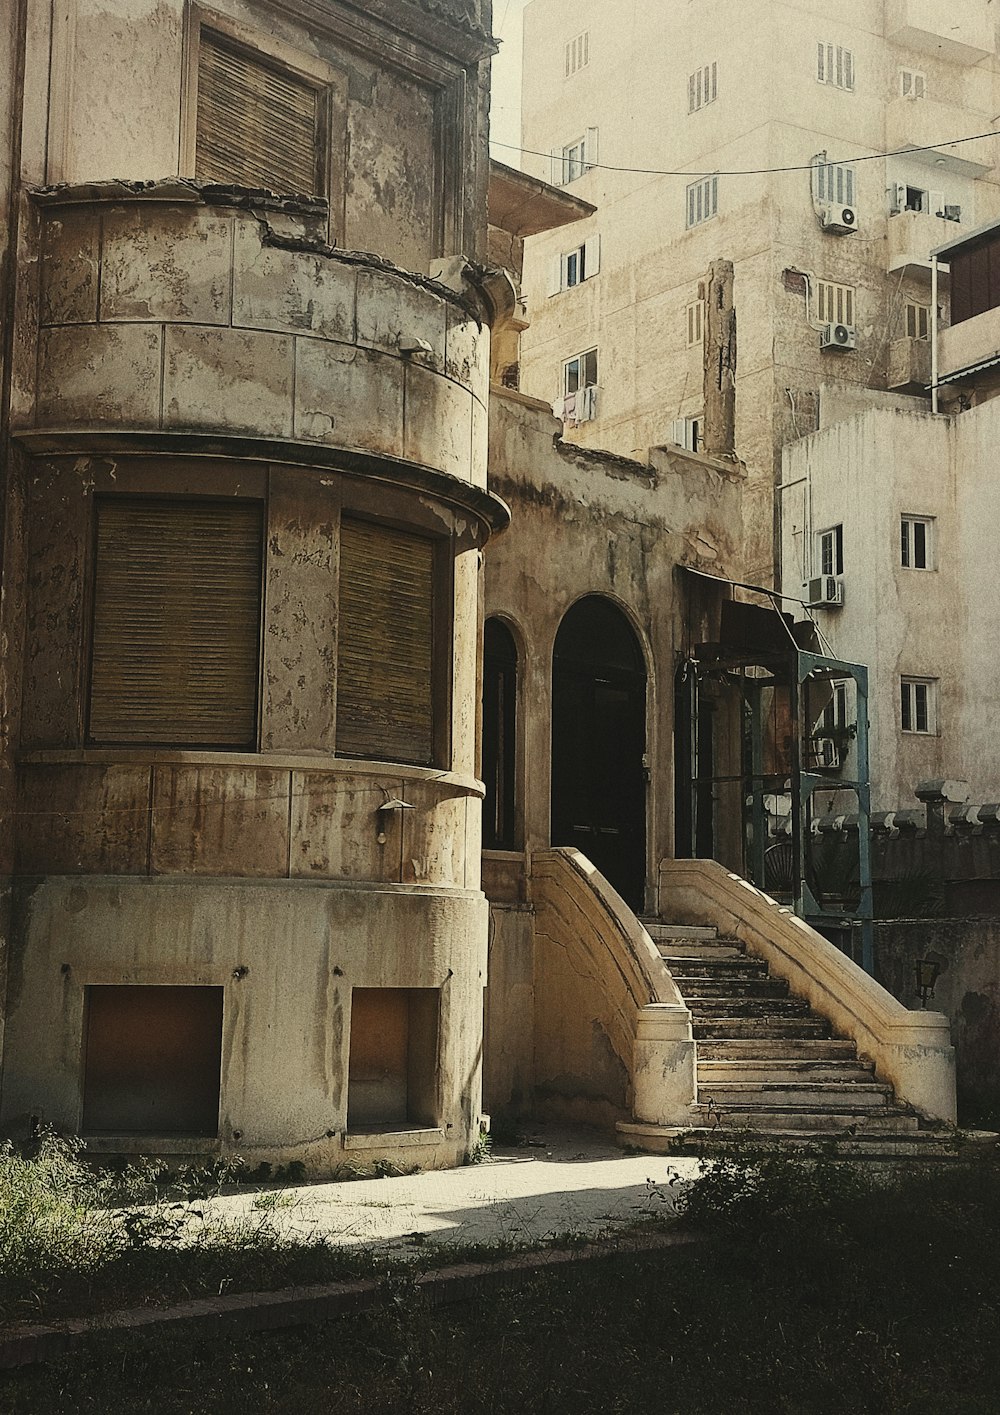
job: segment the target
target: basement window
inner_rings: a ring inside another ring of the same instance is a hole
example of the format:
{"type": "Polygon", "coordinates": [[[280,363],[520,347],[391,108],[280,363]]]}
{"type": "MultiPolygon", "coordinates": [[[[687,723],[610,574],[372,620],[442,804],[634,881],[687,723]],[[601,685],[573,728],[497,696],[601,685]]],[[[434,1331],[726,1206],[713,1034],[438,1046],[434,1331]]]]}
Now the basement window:
{"type": "Polygon", "coordinates": [[[223,988],[203,986],[89,986],[85,998],[85,1045],[82,1128],[86,1134],[215,1136],[218,1132],[223,1010],[223,988]]]}
{"type": "Polygon", "coordinates": [[[356,988],[352,989],[348,1090],[348,1131],[356,1132],[370,1129],[435,1126],[438,1122],[437,1079],[440,990],[429,988],[356,988]]]}
{"type": "Polygon", "coordinates": [[[936,680],[904,677],[901,681],[901,730],[905,733],[932,735],[936,734],[936,680]]]}
{"type": "Polygon", "coordinates": [[[201,181],[265,189],[279,194],[326,195],[328,122],[323,88],[284,66],[203,27],[199,41],[196,156],[195,175],[201,181]]]}

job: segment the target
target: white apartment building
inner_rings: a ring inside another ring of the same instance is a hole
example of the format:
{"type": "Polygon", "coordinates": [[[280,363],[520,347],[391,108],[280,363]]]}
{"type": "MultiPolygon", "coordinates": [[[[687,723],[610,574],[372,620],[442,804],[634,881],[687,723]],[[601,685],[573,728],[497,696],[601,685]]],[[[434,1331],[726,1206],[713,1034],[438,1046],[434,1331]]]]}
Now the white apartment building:
{"type": "Polygon", "coordinates": [[[735,453],[748,464],[746,576],[770,584],[780,541],[774,494],[784,445],[819,427],[818,389],[829,380],[877,390],[921,391],[929,379],[930,248],[1000,215],[996,140],[991,135],[1000,105],[996,7],[986,0],[721,0],[659,0],[654,5],[602,0],[533,0],[524,13],[523,166],[597,206],[588,222],[528,241],[524,285],[531,325],[522,340],[521,388],[564,409],[575,441],[628,454],[672,440],[699,449],[704,395],[704,281],[711,260],[733,261],[738,332],[735,453]]]}

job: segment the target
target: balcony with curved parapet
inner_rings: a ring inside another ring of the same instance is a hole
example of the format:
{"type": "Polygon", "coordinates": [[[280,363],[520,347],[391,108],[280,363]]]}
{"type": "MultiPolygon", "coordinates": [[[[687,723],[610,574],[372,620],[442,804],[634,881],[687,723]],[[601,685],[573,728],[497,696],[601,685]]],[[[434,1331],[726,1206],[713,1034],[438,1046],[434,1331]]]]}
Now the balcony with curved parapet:
{"type": "Polygon", "coordinates": [[[21,434],[44,446],[56,436],[140,435],[172,446],[207,438],[268,446],[300,461],[412,468],[472,489],[485,487],[489,332],[470,283],[461,292],[368,254],[331,249],[318,237],[320,205],[174,180],[134,186],[122,182],[35,192],[40,218],[39,344],[36,372],[26,380],[18,418],[21,434]]]}

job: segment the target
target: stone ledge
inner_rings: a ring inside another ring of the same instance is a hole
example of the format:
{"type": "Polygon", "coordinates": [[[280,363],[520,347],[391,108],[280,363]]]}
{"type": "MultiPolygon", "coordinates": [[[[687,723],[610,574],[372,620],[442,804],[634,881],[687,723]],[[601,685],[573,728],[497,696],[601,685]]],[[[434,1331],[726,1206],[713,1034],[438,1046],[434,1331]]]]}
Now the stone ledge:
{"type": "MultiPolygon", "coordinates": [[[[192,1300],[166,1308],[140,1308],[114,1311],[86,1318],[70,1318],[47,1324],[17,1325],[0,1332],[0,1370],[58,1359],[95,1336],[139,1332],[156,1328],[201,1327],[210,1335],[232,1335],[321,1322],[362,1312],[376,1305],[382,1296],[379,1281],[367,1279],[192,1300]]],[[[698,1235],[670,1233],[582,1246],[578,1249],[520,1253],[493,1263],[461,1263],[416,1275],[412,1285],[433,1308],[518,1286],[522,1281],[556,1267],[689,1245],[701,1241],[698,1235]]]]}

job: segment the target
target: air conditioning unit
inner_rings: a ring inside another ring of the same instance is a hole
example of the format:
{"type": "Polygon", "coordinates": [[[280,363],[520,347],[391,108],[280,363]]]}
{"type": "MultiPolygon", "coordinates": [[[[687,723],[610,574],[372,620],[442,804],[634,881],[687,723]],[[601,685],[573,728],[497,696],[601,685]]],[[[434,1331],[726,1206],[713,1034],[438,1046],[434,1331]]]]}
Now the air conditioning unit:
{"type": "Polygon", "coordinates": [[[832,205],[823,208],[821,215],[823,229],[832,234],[850,234],[858,230],[858,218],[856,209],[849,206],[832,205]]]}
{"type": "Polygon", "coordinates": [[[805,587],[806,592],[805,599],[807,608],[826,608],[843,606],[845,598],[843,582],[834,575],[824,575],[810,580],[805,587]]]}
{"type": "Polygon", "coordinates": [[[819,770],[834,770],[839,768],[841,764],[840,750],[835,740],[831,738],[821,738],[813,740],[812,749],[812,765],[819,770]]]}
{"type": "Polygon", "coordinates": [[[851,351],[857,348],[857,337],[855,328],[843,324],[831,323],[825,327],[820,336],[820,350],[851,351]]]}

